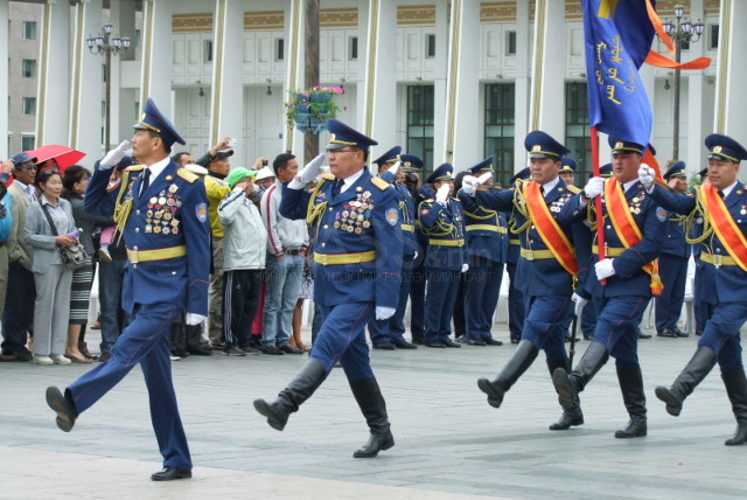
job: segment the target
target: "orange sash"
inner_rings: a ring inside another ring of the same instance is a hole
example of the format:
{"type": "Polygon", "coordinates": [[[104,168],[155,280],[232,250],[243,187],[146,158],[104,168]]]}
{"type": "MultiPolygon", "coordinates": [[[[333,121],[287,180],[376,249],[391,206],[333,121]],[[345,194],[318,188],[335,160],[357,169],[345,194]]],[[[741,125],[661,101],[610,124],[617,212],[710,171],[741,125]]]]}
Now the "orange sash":
{"type": "MultiPolygon", "coordinates": [[[[625,249],[638,244],[643,238],[641,231],[632,215],[626,198],[623,191],[622,187],[615,178],[610,178],[605,183],[605,200],[607,211],[616,233],[625,249]]],[[[658,258],[643,266],[643,270],[651,276],[651,291],[653,295],[661,295],[663,287],[658,271],[658,258]]]]}
{"type": "Polygon", "coordinates": [[[742,270],[747,271],[747,241],[741,230],[736,224],[723,199],[719,195],[717,189],[713,186],[708,184],[701,187],[699,194],[701,201],[706,207],[706,216],[721,242],[727,250],[730,256],[735,260],[737,264],[742,270]]]}
{"type": "Polygon", "coordinates": [[[578,276],[579,272],[576,257],[575,249],[551,213],[543,197],[540,184],[531,181],[524,183],[523,195],[527,202],[531,222],[534,224],[544,243],[564,269],[574,277],[578,276]]]}

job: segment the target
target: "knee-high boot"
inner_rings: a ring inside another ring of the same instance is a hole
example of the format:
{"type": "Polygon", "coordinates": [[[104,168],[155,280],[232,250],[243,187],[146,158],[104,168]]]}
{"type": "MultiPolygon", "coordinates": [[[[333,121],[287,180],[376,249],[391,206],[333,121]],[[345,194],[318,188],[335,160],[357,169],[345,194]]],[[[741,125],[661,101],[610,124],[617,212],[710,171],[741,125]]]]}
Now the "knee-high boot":
{"type": "Polygon", "coordinates": [[[504,367],[495,380],[491,381],[485,378],[478,379],[477,383],[480,390],[488,395],[488,403],[492,406],[498,408],[502,403],[504,395],[533,362],[538,354],[538,349],[530,340],[521,340],[516,349],[512,357],[504,367]]]}
{"type": "Polygon", "coordinates": [[[367,443],[352,454],[356,458],[369,458],[376,457],[379,451],[386,450],[394,446],[394,439],[390,429],[385,402],[375,377],[350,382],[350,387],[370,429],[370,436],[367,443]]]}
{"type": "Polygon", "coordinates": [[[684,400],[690,395],[698,384],[702,381],[715,365],[717,360],[716,354],[711,348],[703,346],[699,346],[689,362],[675,380],[670,388],[659,386],[655,388],[655,396],[666,404],[666,411],[673,416],[677,416],[681,413],[684,400]]]}

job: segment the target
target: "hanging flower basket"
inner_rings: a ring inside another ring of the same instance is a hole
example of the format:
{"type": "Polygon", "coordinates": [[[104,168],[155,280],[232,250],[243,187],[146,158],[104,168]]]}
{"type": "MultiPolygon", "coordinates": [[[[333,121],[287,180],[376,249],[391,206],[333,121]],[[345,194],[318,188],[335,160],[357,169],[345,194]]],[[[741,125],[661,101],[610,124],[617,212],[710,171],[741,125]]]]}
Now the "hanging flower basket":
{"type": "Polygon", "coordinates": [[[311,89],[300,91],[291,91],[289,101],[285,104],[288,127],[294,127],[303,133],[309,132],[317,134],[325,130],[327,120],[335,117],[340,108],[334,101],[335,96],[344,94],[344,88],[335,86],[327,87],[316,86],[311,89]]]}

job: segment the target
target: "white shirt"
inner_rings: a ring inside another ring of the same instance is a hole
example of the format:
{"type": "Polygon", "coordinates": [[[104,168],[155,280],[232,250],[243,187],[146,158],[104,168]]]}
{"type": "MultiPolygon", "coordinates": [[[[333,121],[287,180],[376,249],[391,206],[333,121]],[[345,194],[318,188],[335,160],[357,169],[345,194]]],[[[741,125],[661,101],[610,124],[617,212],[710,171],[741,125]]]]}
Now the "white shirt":
{"type": "Polygon", "coordinates": [[[556,177],[556,178],[542,185],[543,193],[543,195],[547,195],[550,191],[556,187],[560,180],[560,177],[556,177]]]}
{"type": "Polygon", "coordinates": [[[735,182],[726,188],[720,191],[724,194],[723,195],[724,200],[733,190],[737,184],[737,181],[735,181],[735,182]]]}
{"type": "Polygon", "coordinates": [[[348,177],[343,180],[343,184],[340,188],[340,193],[344,192],[358,180],[362,175],[365,169],[361,169],[361,170],[354,174],[348,177]]]}
{"type": "Polygon", "coordinates": [[[639,178],[637,178],[633,180],[623,184],[623,191],[625,192],[636,183],[640,182],[639,181],[639,178]]]}
{"type": "Polygon", "coordinates": [[[35,186],[25,184],[19,180],[15,178],[15,183],[19,184],[29,200],[30,201],[35,201],[36,197],[36,191],[34,187],[35,186]]]}
{"type": "MultiPolygon", "coordinates": [[[[167,157],[147,167],[146,167],[150,172],[149,185],[152,185],[165,168],[170,162],[171,158],[167,156],[167,157]]],[[[144,194],[141,191],[140,195],[144,194]]]]}

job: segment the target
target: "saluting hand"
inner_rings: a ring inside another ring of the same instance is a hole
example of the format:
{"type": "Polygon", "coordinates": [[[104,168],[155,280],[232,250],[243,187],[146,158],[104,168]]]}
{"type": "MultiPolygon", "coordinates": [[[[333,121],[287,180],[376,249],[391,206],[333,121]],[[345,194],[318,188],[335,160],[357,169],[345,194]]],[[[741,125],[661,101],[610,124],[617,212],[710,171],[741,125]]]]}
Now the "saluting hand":
{"type": "Polygon", "coordinates": [[[128,149],[130,149],[132,145],[129,140],[124,140],[115,148],[107,153],[103,159],[99,163],[100,167],[105,168],[110,168],[116,165],[126,156],[128,149]]]}
{"type": "Polygon", "coordinates": [[[653,168],[644,163],[642,163],[638,170],[638,174],[640,181],[643,185],[646,190],[650,190],[654,183],[655,177],[655,172],[653,168]]]}
{"type": "Polygon", "coordinates": [[[450,193],[451,185],[445,183],[439,187],[436,193],[436,202],[440,203],[445,204],[447,200],[450,193]]]}
{"type": "Polygon", "coordinates": [[[475,196],[477,186],[480,184],[479,179],[471,175],[465,175],[462,180],[462,190],[470,196],[475,196]]]}

